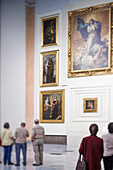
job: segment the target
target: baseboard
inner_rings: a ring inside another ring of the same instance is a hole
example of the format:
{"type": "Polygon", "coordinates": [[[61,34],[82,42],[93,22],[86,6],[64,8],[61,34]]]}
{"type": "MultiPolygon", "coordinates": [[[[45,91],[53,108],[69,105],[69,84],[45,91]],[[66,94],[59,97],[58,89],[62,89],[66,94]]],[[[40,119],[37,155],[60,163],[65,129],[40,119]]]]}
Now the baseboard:
{"type": "Polygon", "coordinates": [[[47,144],[62,144],[67,145],[67,136],[63,135],[45,135],[44,143],[47,144]]]}

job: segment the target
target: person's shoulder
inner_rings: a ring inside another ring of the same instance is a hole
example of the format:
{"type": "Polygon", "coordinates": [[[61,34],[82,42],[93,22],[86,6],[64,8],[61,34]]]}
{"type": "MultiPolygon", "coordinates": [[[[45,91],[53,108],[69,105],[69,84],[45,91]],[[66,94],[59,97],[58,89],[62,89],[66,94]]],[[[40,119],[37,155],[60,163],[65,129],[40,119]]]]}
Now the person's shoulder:
{"type": "Polygon", "coordinates": [[[39,127],[44,129],[44,127],[40,125],[39,126],[39,127]]]}
{"type": "Polygon", "coordinates": [[[17,129],[16,127],[16,131],[20,130],[19,126],[17,129]]]}
{"type": "Polygon", "coordinates": [[[103,139],[97,136],[96,136],[98,140],[98,141],[103,142],[103,139]]]}
{"type": "Polygon", "coordinates": [[[5,129],[4,127],[1,131],[2,134],[5,130],[5,129]]]}
{"type": "Polygon", "coordinates": [[[83,138],[83,141],[85,141],[89,139],[90,137],[91,136],[87,136],[83,138]]]}
{"type": "Polygon", "coordinates": [[[26,129],[25,127],[25,131],[28,131],[27,127],[26,129]]]}
{"type": "Polygon", "coordinates": [[[102,135],[102,139],[107,137],[108,136],[110,135],[107,133],[106,133],[102,135]]]}

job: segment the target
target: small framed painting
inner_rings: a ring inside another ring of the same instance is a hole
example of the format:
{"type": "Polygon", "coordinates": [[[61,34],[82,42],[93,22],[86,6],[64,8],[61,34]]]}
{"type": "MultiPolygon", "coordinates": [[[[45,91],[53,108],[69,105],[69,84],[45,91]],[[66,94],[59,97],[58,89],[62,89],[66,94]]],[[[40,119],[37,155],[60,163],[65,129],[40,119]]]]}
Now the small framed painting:
{"type": "Polygon", "coordinates": [[[40,58],[41,56],[40,64],[41,62],[40,67],[40,85],[41,87],[52,86],[58,86],[58,51],[51,51],[53,52],[49,52],[41,53],[40,58]]]}
{"type": "Polygon", "coordinates": [[[57,45],[58,43],[58,16],[53,17],[44,19],[42,19],[42,38],[41,45],[42,47],[47,46],[57,45]]]}
{"type": "Polygon", "coordinates": [[[64,111],[65,95],[65,91],[63,90],[60,90],[56,91],[46,91],[40,92],[40,122],[43,123],[64,123],[64,111]]]}
{"type": "Polygon", "coordinates": [[[84,113],[91,112],[97,112],[97,98],[86,98],[82,99],[85,100],[83,102],[84,106],[83,107],[83,111],[84,113]]]}

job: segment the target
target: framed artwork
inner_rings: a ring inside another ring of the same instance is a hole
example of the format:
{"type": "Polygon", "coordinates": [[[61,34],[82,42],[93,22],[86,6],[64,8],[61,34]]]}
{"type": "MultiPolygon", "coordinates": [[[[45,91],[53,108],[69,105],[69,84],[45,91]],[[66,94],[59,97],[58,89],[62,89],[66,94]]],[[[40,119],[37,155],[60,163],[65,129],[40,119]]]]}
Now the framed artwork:
{"type": "Polygon", "coordinates": [[[47,46],[57,45],[58,43],[58,16],[53,17],[44,19],[42,19],[42,38],[41,43],[42,47],[47,46]]]}
{"type": "Polygon", "coordinates": [[[40,122],[43,123],[64,123],[64,111],[65,95],[65,91],[63,90],[60,90],[56,91],[46,91],[40,92],[40,122]]]}
{"type": "Polygon", "coordinates": [[[109,4],[105,4],[87,8],[71,11],[68,14],[68,77],[74,77],[89,76],[98,75],[109,74],[113,74],[113,21],[113,3],[107,3],[109,4]]]}
{"type": "Polygon", "coordinates": [[[84,98],[83,104],[84,102],[83,111],[84,113],[91,112],[97,112],[97,98],[84,98]]]}
{"type": "Polygon", "coordinates": [[[40,79],[40,85],[41,87],[52,86],[58,86],[58,51],[54,51],[50,52],[46,52],[42,53],[41,54],[40,58],[41,56],[40,74],[41,72],[40,79]]]}

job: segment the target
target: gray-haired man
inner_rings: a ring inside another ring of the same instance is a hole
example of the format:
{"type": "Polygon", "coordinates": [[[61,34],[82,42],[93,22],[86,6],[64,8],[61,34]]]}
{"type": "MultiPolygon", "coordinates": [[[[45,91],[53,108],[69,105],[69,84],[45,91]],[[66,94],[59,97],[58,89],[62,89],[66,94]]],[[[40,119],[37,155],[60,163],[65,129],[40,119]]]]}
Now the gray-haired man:
{"type": "Polygon", "coordinates": [[[35,125],[32,129],[32,135],[31,139],[33,143],[33,147],[35,155],[35,160],[37,162],[32,165],[34,166],[39,166],[43,164],[43,150],[44,136],[45,132],[43,127],[39,125],[39,120],[37,119],[34,121],[35,125]]]}

